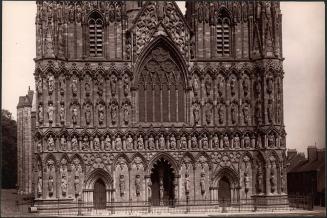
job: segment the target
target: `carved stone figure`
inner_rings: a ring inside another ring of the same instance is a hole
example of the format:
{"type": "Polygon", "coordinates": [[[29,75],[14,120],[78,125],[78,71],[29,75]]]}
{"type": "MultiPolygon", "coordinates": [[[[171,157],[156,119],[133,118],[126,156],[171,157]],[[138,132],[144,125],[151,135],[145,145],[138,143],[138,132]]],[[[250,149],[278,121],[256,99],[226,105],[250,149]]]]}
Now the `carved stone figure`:
{"type": "Polygon", "coordinates": [[[196,136],[192,136],[191,141],[191,147],[192,149],[196,149],[198,146],[198,142],[196,136]]]}
{"type": "Polygon", "coordinates": [[[198,104],[194,104],[193,106],[193,110],[194,124],[198,124],[199,123],[200,115],[200,106],[198,104]]]}
{"type": "Polygon", "coordinates": [[[66,196],[67,192],[67,176],[64,174],[63,173],[61,180],[61,188],[62,196],[66,196]]]}
{"type": "Polygon", "coordinates": [[[155,149],[155,143],[154,139],[152,135],[150,135],[150,137],[148,139],[148,148],[151,150],[155,149]]]}
{"type": "Polygon", "coordinates": [[[120,196],[123,197],[125,192],[125,180],[124,175],[120,175],[119,180],[119,184],[120,196]]]}
{"type": "Polygon", "coordinates": [[[173,134],[170,138],[170,149],[173,149],[171,150],[175,149],[177,144],[176,143],[176,139],[173,134]]]}
{"type": "Polygon", "coordinates": [[[128,104],[124,104],[123,107],[123,117],[124,123],[126,126],[129,122],[130,117],[129,115],[130,111],[129,113],[130,106],[128,104]]]}
{"type": "Polygon", "coordinates": [[[85,118],[86,124],[90,124],[91,120],[91,105],[90,104],[86,104],[85,111],[85,118]]]}
{"type": "Polygon", "coordinates": [[[236,82],[235,78],[232,78],[230,82],[230,88],[231,96],[234,97],[236,93],[236,89],[235,85],[236,87],[236,82]]]}
{"type": "Polygon", "coordinates": [[[137,148],[138,150],[142,150],[144,147],[144,143],[143,139],[141,135],[139,135],[137,142],[137,148]]]}
{"type": "Polygon", "coordinates": [[[208,149],[209,148],[208,137],[206,135],[206,133],[202,139],[202,149],[208,149]]]}
{"type": "Polygon", "coordinates": [[[199,80],[197,76],[194,76],[192,87],[193,89],[194,95],[197,96],[199,95],[200,88],[200,84],[199,80]]]}
{"type": "Polygon", "coordinates": [[[71,87],[72,88],[72,92],[73,96],[76,96],[78,91],[77,85],[78,81],[75,77],[74,79],[73,77],[71,87]]]}
{"type": "Polygon", "coordinates": [[[49,123],[52,123],[54,118],[54,108],[51,102],[48,107],[48,112],[47,110],[48,114],[48,117],[49,123]]]}
{"type": "Polygon", "coordinates": [[[37,152],[42,152],[42,140],[38,140],[36,147],[37,149],[36,148],[37,152]]]}
{"type": "Polygon", "coordinates": [[[85,84],[85,93],[87,97],[90,96],[91,88],[89,83],[87,81],[85,84]]]}
{"type": "Polygon", "coordinates": [[[270,76],[267,80],[267,93],[270,94],[272,93],[273,89],[273,78],[271,77],[270,76]]]}
{"type": "Polygon", "coordinates": [[[220,78],[218,82],[218,88],[217,86],[218,92],[218,96],[221,97],[223,96],[224,90],[224,83],[223,78],[220,78]]]}
{"type": "Polygon", "coordinates": [[[165,139],[163,135],[161,134],[160,138],[159,139],[159,149],[165,149],[165,139]]]}
{"type": "Polygon", "coordinates": [[[84,136],[82,144],[82,150],[89,150],[89,140],[87,136],[84,136]]]}
{"type": "Polygon", "coordinates": [[[189,195],[190,187],[190,182],[189,175],[187,172],[185,175],[184,187],[185,189],[185,194],[188,195],[189,195]]]}
{"type": "Polygon", "coordinates": [[[160,198],[160,202],[162,202],[163,201],[164,193],[163,179],[161,177],[160,179],[160,184],[159,182],[160,188],[159,186],[160,192],[159,191],[160,197],[159,195],[160,198]]]}
{"type": "Polygon", "coordinates": [[[267,113],[268,115],[268,122],[271,123],[273,122],[273,101],[272,99],[268,99],[267,113]]]}
{"type": "Polygon", "coordinates": [[[66,87],[65,83],[65,79],[64,78],[60,78],[59,83],[59,87],[60,91],[59,89],[61,95],[64,95],[66,87]]]}
{"type": "Polygon", "coordinates": [[[240,139],[238,135],[239,134],[236,134],[233,140],[233,144],[234,148],[240,148],[240,139]]]}
{"type": "Polygon", "coordinates": [[[140,175],[136,175],[135,180],[135,186],[136,196],[140,196],[141,188],[141,182],[140,175]]]}
{"type": "Polygon", "coordinates": [[[244,97],[247,97],[249,93],[249,82],[248,78],[244,78],[242,82],[243,92],[244,97]]]}
{"type": "Polygon", "coordinates": [[[74,181],[74,187],[75,197],[79,196],[79,192],[80,188],[79,189],[80,183],[80,176],[78,170],[75,170],[74,181]]]}
{"type": "Polygon", "coordinates": [[[151,190],[152,183],[150,178],[147,185],[148,195],[148,196],[149,201],[152,197],[152,188],[151,190]]]}
{"type": "Polygon", "coordinates": [[[60,104],[59,115],[59,119],[61,124],[62,122],[62,125],[65,121],[65,109],[64,104],[60,104]]]}
{"type": "Polygon", "coordinates": [[[257,173],[257,193],[259,194],[263,192],[263,176],[261,167],[259,165],[257,173]]]}
{"type": "Polygon", "coordinates": [[[126,140],[126,149],[128,150],[132,150],[133,148],[133,139],[130,134],[129,136],[128,134],[128,138],[126,140]]]}
{"type": "Polygon", "coordinates": [[[223,138],[223,147],[225,148],[229,148],[230,144],[229,146],[229,139],[227,135],[226,134],[223,138]]]}
{"type": "Polygon", "coordinates": [[[206,94],[208,97],[210,96],[212,83],[210,79],[208,78],[205,82],[205,86],[206,94]]]}
{"type": "Polygon", "coordinates": [[[71,148],[74,152],[75,151],[79,149],[78,142],[78,141],[75,135],[74,135],[71,141],[71,148]]]}
{"type": "Polygon", "coordinates": [[[48,189],[49,197],[52,197],[54,192],[54,182],[53,177],[54,176],[50,175],[48,181],[48,189]]]}
{"type": "Polygon", "coordinates": [[[54,90],[54,88],[55,84],[53,83],[55,83],[54,78],[54,76],[53,75],[49,75],[48,80],[48,90],[50,95],[54,90]]]}
{"type": "Polygon", "coordinates": [[[37,191],[38,197],[42,196],[42,177],[40,174],[38,177],[37,187],[37,191]]]}
{"type": "Polygon", "coordinates": [[[62,135],[60,141],[60,147],[62,151],[66,151],[67,149],[67,143],[66,139],[64,135],[62,135]]]}
{"type": "Polygon", "coordinates": [[[104,150],[107,151],[111,150],[112,145],[111,144],[111,140],[109,135],[107,135],[104,143],[104,150]]]}
{"type": "Polygon", "coordinates": [[[237,105],[236,104],[232,104],[231,109],[231,120],[232,124],[235,124],[237,121],[237,105]]]}
{"type": "Polygon", "coordinates": [[[245,172],[244,173],[244,189],[246,193],[248,193],[250,186],[250,179],[247,171],[245,172]]]}
{"type": "Polygon", "coordinates": [[[128,96],[130,91],[130,83],[129,85],[130,81],[130,80],[128,76],[126,74],[123,81],[123,85],[124,95],[127,96],[128,96]]]}
{"type": "Polygon", "coordinates": [[[212,148],[215,149],[220,147],[219,144],[219,139],[216,133],[213,138],[212,144],[212,148]]]}
{"type": "Polygon", "coordinates": [[[43,121],[43,106],[40,104],[38,107],[38,117],[39,123],[42,123],[43,121]]]}
{"type": "Polygon", "coordinates": [[[77,124],[78,114],[78,110],[76,104],[74,107],[73,105],[72,114],[72,118],[73,124],[77,124]]]}
{"type": "Polygon", "coordinates": [[[209,104],[207,104],[206,109],[205,115],[206,119],[206,122],[208,125],[211,124],[212,118],[212,106],[209,104]]]}
{"type": "Polygon", "coordinates": [[[244,140],[244,148],[250,148],[251,146],[251,140],[249,136],[247,135],[245,135],[244,140]]]}
{"type": "Polygon", "coordinates": [[[185,136],[183,135],[180,140],[180,145],[181,149],[187,149],[188,145],[187,147],[187,140],[185,136]]]}
{"type": "Polygon", "coordinates": [[[261,102],[257,102],[255,106],[255,114],[256,122],[259,124],[261,124],[262,120],[262,109],[261,102]]]}
{"type": "Polygon", "coordinates": [[[220,105],[218,112],[219,120],[219,124],[223,124],[225,119],[225,106],[224,105],[220,105]]]}
{"type": "Polygon", "coordinates": [[[98,120],[100,125],[103,124],[105,116],[104,117],[104,112],[105,108],[103,104],[99,104],[98,111],[98,120]]]}
{"type": "Polygon", "coordinates": [[[270,179],[269,182],[270,180],[270,185],[271,193],[275,193],[276,187],[276,183],[275,178],[274,169],[271,169],[270,179]]]}
{"type": "Polygon", "coordinates": [[[116,124],[117,120],[117,114],[118,106],[116,104],[112,104],[111,107],[111,118],[112,124],[116,124]]]}
{"type": "Polygon", "coordinates": [[[205,172],[203,171],[201,172],[200,183],[201,195],[204,195],[206,191],[205,176],[205,172]]]}
{"type": "Polygon", "coordinates": [[[40,96],[43,92],[43,84],[41,76],[37,81],[37,91],[39,95],[40,93],[40,96]]]}
{"type": "Polygon", "coordinates": [[[115,149],[118,151],[122,150],[122,141],[120,137],[118,136],[115,141],[115,149]]]}
{"type": "Polygon", "coordinates": [[[93,147],[95,151],[97,151],[101,149],[100,140],[98,137],[99,136],[96,136],[93,141],[93,147]]]}
{"type": "Polygon", "coordinates": [[[51,134],[48,139],[48,149],[49,151],[53,151],[55,148],[55,143],[53,138],[51,134]]]}
{"type": "Polygon", "coordinates": [[[250,109],[248,105],[249,104],[245,104],[243,107],[243,120],[245,125],[248,125],[250,121],[250,117],[249,115],[250,113],[250,109]]]}
{"type": "Polygon", "coordinates": [[[111,95],[114,96],[116,95],[117,87],[117,77],[114,75],[111,76],[110,85],[111,91],[111,95]]]}

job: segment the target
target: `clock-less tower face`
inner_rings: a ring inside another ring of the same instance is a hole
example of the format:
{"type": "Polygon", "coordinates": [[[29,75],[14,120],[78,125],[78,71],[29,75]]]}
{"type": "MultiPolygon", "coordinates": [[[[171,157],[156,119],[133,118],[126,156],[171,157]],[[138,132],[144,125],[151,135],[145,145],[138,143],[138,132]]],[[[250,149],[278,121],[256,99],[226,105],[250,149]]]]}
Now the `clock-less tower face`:
{"type": "Polygon", "coordinates": [[[148,201],[157,206],[169,206],[175,202],[188,200],[205,202],[209,200],[218,203],[224,201],[232,203],[260,196],[266,198],[273,193],[281,199],[285,197],[285,134],[283,120],[283,77],[281,47],[281,16],[278,3],[224,1],[210,2],[187,2],[184,16],[174,1],[87,1],[37,2],[35,75],[36,87],[36,129],[33,138],[35,146],[34,160],[35,168],[34,195],[40,205],[46,204],[47,200],[56,199],[60,202],[74,203],[79,199],[97,209],[107,208],[110,202],[123,206],[131,200],[137,202],[148,201]]]}

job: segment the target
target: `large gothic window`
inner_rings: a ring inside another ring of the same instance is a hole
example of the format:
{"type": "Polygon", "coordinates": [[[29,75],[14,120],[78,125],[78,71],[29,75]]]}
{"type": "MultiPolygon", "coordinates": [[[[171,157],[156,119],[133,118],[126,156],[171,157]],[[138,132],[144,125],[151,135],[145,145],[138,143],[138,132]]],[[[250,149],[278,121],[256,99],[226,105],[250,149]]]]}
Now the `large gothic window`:
{"type": "Polygon", "coordinates": [[[89,53],[91,57],[101,57],[103,53],[103,21],[99,13],[95,12],[93,12],[90,16],[88,21],[89,27],[89,53]]]}
{"type": "Polygon", "coordinates": [[[139,108],[139,122],[184,122],[185,112],[184,89],[183,81],[181,71],[176,62],[176,58],[173,58],[167,50],[162,47],[154,48],[143,65],[141,69],[138,88],[139,90],[138,94],[139,108]]]}
{"type": "Polygon", "coordinates": [[[217,53],[218,57],[223,57],[230,56],[231,50],[231,33],[230,18],[229,18],[227,13],[225,10],[221,10],[221,11],[218,16],[217,20],[216,33],[216,37],[217,53]]]}

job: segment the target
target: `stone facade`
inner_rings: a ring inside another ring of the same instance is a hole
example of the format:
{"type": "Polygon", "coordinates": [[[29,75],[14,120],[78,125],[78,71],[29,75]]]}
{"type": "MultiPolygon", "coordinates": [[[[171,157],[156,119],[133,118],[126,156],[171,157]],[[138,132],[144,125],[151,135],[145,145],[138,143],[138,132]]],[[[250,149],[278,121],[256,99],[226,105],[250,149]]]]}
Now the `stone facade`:
{"type": "Polygon", "coordinates": [[[185,17],[174,2],[124,2],[102,1],[50,2],[37,2],[35,76],[37,95],[36,102],[37,114],[36,131],[34,135],[34,173],[35,199],[41,204],[46,200],[54,199],[75,201],[80,198],[85,202],[96,202],[98,188],[106,191],[105,201],[112,202],[159,200],[219,200],[223,197],[234,201],[260,196],[284,196],[286,191],[285,151],[286,146],[283,111],[283,80],[281,30],[281,14],[278,2],[187,2],[185,17]],[[168,170],[172,178],[165,176],[168,170]]]}

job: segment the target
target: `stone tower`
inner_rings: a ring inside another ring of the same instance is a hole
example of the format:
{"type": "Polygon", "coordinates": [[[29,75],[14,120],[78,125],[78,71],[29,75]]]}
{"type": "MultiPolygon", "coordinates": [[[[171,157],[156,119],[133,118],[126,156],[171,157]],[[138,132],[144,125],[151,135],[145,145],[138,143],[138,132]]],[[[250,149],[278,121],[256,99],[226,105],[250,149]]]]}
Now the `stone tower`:
{"type": "Polygon", "coordinates": [[[105,208],[108,202],[150,201],[154,205],[165,205],[169,201],[202,200],[239,202],[246,199],[263,198],[270,204],[269,198],[281,199],[286,196],[285,152],[286,146],[283,113],[283,80],[281,30],[281,15],[278,2],[238,2],[228,1],[206,2],[186,2],[186,16],[182,14],[175,2],[163,1],[136,1],[132,2],[118,1],[37,1],[35,77],[37,94],[36,100],[37,118],[34,139],[34,180],[36,206],[42,207],[49,200],[74,204],[78,199],[91,204],[98,209],[105,208]]]}

